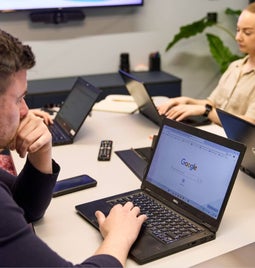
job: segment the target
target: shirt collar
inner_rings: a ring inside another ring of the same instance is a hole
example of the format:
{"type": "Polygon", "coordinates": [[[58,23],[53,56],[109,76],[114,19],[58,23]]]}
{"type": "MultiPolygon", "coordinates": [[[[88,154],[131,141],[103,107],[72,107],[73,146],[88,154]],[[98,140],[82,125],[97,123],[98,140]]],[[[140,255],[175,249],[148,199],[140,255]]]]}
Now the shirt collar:
{"type": "MultiPolygon", "coordinates": [[[[242,68],[242,67],[247,61],[249,57],[249,55],[247,55],[242,59],[238,60],[236,63],[236,68],[242,68]]],[[[252,72],[255,72],[255,68],[254,68],[248,73],[252,72]]]]}

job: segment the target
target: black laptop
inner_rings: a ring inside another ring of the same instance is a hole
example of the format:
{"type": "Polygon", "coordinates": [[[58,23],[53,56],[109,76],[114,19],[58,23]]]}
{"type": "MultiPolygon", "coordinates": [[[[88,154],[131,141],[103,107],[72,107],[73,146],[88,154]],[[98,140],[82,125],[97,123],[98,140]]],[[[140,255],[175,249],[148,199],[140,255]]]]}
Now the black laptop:
{"type": "Polygon", "coordinates": [[[241,165],[241,170],[250,176],[255,178],[255,125],[243,119],[225,111],[220,109],[216,109],[218,115],[227,137],[231,139],[246,144],[247,148],[244,158],[241,165]]]}
{"type": "Polygon", "coordinates": [[[54,119],[54,124],[50,125],[49,129],[52,135],[52,142],[53,146],[60,145],[69,144],[73,143],[74,139],[83,123],[89,114],[98,97],[102,91],[83,79],[78,77],[66,99],[59,111],[54,119]]]}
{"type": "MultiPolygon", "coordinates": [[[[124,82],[129,93],[132,96],[138,107],[139,112],[146,117],[156,124],[160,126],[162,121],[163,116],[159,114],[157,109],[153,101],[148,93],[146,86],[144,82],[140,81],[134,76],[122,70],[119,70],[119,73],[124,81],[124,82]]],[[[197,126],[206,125],[211,123],[211,121],[207,118],[203,116],[191,116],[184,120],[183,121],[183,122],[190,125],[197,126]]]]}
{"type": "Polygon", "coordinates": [[[162,123],[150,163],[143,180],[140,188],[133,191],[78,205],[74,207],[81,216],[95,227],[98,228],[95,211],[100,210],[107,214],[114,204],[132,201],[141,208],[141,212],[147,214],[148,218],[130,252],[130,256],[140,265],[209,241],[215,238],[233,186],[245,151],[245,145],[182,123],[167,119],[164,119],[162,123]]]}

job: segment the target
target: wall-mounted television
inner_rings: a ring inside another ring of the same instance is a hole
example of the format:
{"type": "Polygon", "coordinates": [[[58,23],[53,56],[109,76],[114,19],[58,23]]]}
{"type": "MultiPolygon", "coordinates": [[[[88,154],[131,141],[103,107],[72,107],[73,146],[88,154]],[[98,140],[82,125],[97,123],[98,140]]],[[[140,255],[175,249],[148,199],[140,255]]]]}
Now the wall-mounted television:
{"type": "Polygon", "coordinates": [[[143,0],[0,0],[0,11],[3,12],[13,11],[26,10],[44,10],[55,9],[76,8],[100,7],[128,6],[143,5],[143,0]]]}
{"type": "Polygon", "coordinates": [[[82,9],[88,8],[107,7],[142,6],[144,0],[0,0],[0,13],[6,12],[21,11],[31,11],[30,16],[31,21],[34,22],[55,23],[56,24],[66,22],[70,20],[82,20],[86,17],[82,9]]]}

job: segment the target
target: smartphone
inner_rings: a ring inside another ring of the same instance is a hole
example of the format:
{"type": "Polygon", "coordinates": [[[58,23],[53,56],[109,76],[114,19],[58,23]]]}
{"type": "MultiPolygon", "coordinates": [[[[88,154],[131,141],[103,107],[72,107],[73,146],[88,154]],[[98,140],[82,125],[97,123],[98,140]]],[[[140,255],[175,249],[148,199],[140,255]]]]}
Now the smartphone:
{"type": "Polygon", "coordinates": [[[85,189],[97,186],[97,181],[89,176],[89,175],[84,174],[82,175],[81,175],[58,181],[57,181],[55,186],[53,190],[53,197],[55,197],[70,193],[84,189],[85,189]]]}

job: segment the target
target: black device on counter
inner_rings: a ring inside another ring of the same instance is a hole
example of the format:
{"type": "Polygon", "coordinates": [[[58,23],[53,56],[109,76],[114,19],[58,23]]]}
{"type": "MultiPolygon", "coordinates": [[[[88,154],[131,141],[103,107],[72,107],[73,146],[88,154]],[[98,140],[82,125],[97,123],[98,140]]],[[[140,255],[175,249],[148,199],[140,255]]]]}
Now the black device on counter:
{"type": "Polygon", "coordinates": [[[89,175],[84,174],[82,175],[81,175],[58,181],[57,181],[53,191],[53,197],[55,197],[66,194],[81,190],[89,188],[94,187],[97,185],[97,181],[89,176],[89,175]]]}
{"type": "Polygon", "coordinates": [[[110,161],[111,157],[112,147],[113,141],[111,140],[103,140],[100,142],[100,146],[98,154],[98,161],[110,161]]]}

